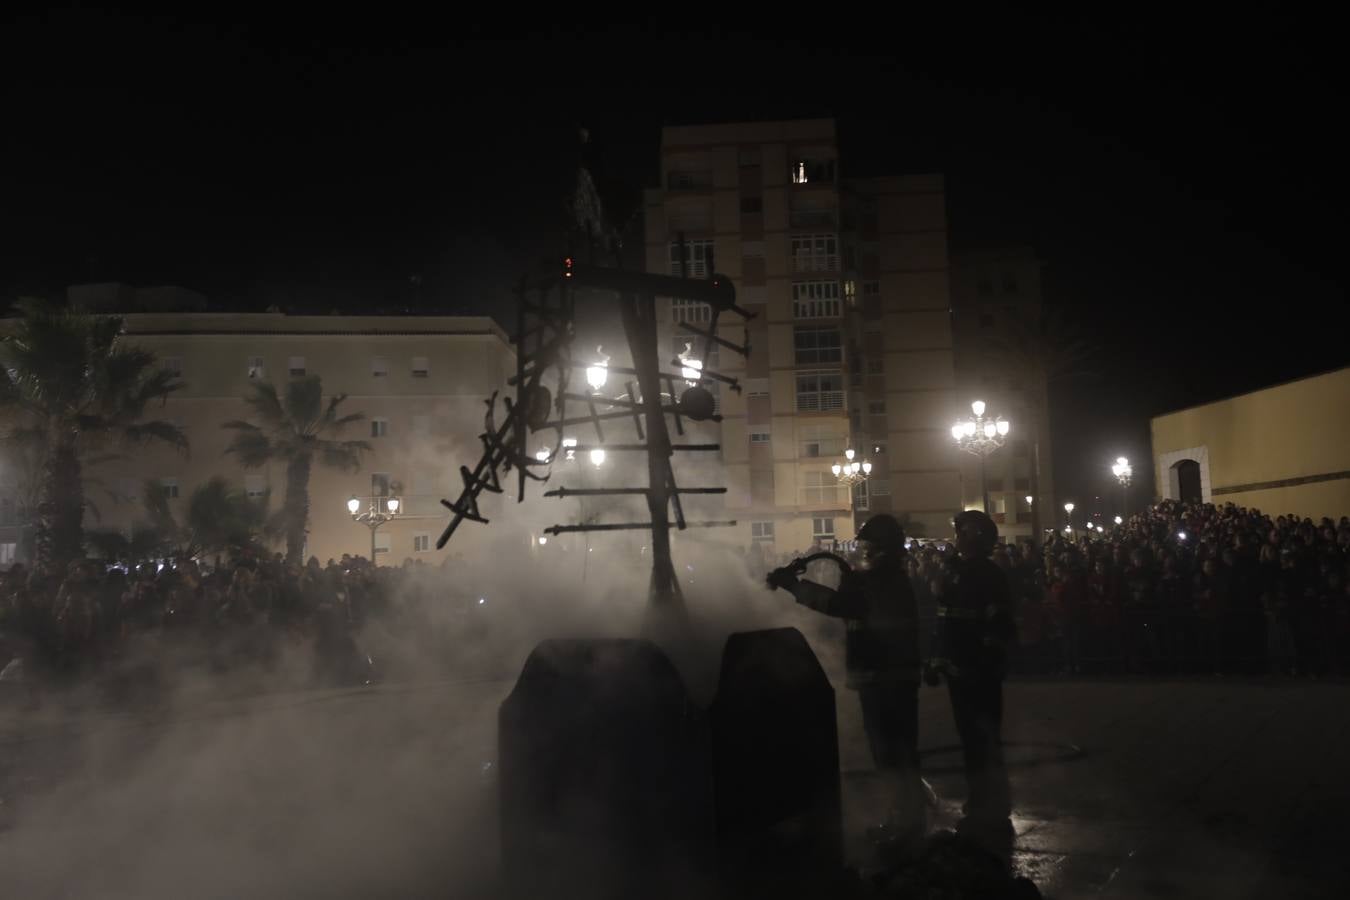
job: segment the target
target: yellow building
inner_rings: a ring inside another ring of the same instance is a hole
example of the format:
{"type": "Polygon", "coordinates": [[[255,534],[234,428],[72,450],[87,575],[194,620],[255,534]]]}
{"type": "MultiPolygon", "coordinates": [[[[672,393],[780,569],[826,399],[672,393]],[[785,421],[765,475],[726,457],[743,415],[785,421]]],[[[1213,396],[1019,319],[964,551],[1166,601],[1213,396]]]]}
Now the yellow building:
{"type": "MultiPolygon", "coordinates": [[[[251,417],[243,397],[259,380],[270,380],[283,390],[288,378],[310,374],[321,375],[325,394],[346,394],[341,411],[365,413],[367,420],[349,427],[343,438],[365,440],[373,447],[357,473],[334,471],[315,464],[310,481],[310,521],[306,553],[323,561],[346,554],[370,556],[371,530],[351,519],[345,504],[351,496],[400,495],[403,514],[376,532],[379,564],[398,564],[408,558],[440,559],[433,546],[448,518],[440,499],[457,497],[462,486],[458,467],[479,457],[485,399],[514,372],[514,354],[505,334],[490,318],[474,317],[402,316],[289,316],[278,313],[229,314],[195,312],[125,314],[127,339],[155,353],[163,365],[178,371],[186,387],[149,414],[175,423],[189,436],[190,453],[184,457],[163,446],[139,447],[132,457],[101,465],[89,473],[102,485],[88,492],[101,511],[101,522],[86,513],[85,528],[126,528],[144,516],[142,498],[145,480],[161,483],[180,522],[193,490],[218,474],[257,497],[270,491],[273,510],[284,495],[284,466],[274,465],[247,472],[225,449],[233,435],[221,423],[251,417]]],[[[469,554],[485,530],[462,529],[454,551],[469,554]]],[[[490,515],[497,497],[484,496],[484,510],[490,515]]]]}
{"type": "MultiPolygon", "coordinates": [[[[929,534],[946,534],[960,501],[960,476],[952,449],[944,442],[955,407],[943,181],[939,175],[844,180],[832,119],[668,127],[662,131],[661,188],[648,191],[645,200],[647,270],[703,278],[716,269],[736,283],[740,305],[758,314],[744,330],[738,320],[720,329],[723,340],[752,345],[748,361],[723,348],[707,365],[740,379],[743,394],[721,390],[722,444],[728,514],[740,521],[738,543],[758,542],[777,552],[803,549],[814,541],[852,537],[855,509],[866,514],[882,511],[907,514],[929,534]],[[850,492],[830,471],[850,447],[874,467],[867,486],[850,492]]],[[[665,302],[662,340],[676,353],[691,339],[678,324],[706,327],[710,310],[699,303],[665,302]]]]}
{"type": "Polygon", "coordinates": [[[1314,519],[1350,515],[1350,422],[1343,413],[1350,407],[1350,368],[1346,368],[1156,417],[1151,422],[1156,491],[1162,498],[1197,500],[1219,504],[1230,502],[1274,515],[1291,513],[1314,519]]]}

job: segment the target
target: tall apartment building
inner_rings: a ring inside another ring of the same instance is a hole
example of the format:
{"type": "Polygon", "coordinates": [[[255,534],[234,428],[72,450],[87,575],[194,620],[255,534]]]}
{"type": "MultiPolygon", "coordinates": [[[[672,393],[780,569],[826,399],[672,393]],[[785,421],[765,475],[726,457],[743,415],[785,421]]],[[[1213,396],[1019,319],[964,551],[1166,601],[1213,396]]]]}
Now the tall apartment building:
{"type": "MultiPolygon", "coordinates": [[[[1012,248],[961,253],[953,259],[953,299],[958,393],[963,400],[983,399],[988,405],[987,414],[1003,416],[1012,424],[1007,444],[988,457],[985,475],[991,513],[1007,541],[1032,541],[1038,510],[1042,528],[1054,527],[1057,517],[1053,484],[1047,384],[1043,378],[1035,380],[1026,372],[1013,369],[997,354],[988,353],[990,339],[1005,339],[1015,321],[1038,323],[1042,313],[1041,262],[1029,248],[1012,248]]],[[[979,460],[969,456],[963,463],[963,500],[966,508],[981,508],[979,460]]]]}
{"type": "MultiPolygon", "coordinates": [[[[757,314],[746,329],[722,322],[721,338],[738,344],[748,337],[752,352],[747,361],[723,349],[708,365],[739,377],[744,393],[721,392],[723,462],[728,486],[727,511],[741,523],[739,539],[786,552],[854,534],[854,519],[883,510],[908,517],[913,532],[945,536],[961,499],[960,474],[948,432],[955,408],[944,189],[940,175],[845,180],[832,119],[664,128],[662,135],[661,188],[647,191],[645,204],[647,270],[702,278],[715,269],[733,278],[742,305],[757,314]],[[868,483],[852,491],[838,483],[830,468],[850,447],[874,464],[868,483]]],[[[664,339],[675,353],[688,341],[679,323],[706,326],[711,311],[698,304],[669,300],[662,306],[664,339]]]]}
{"type": "MultiPolygon", "coordinates": [[[[514,352],[504,333],[490,318],[413,316],[290,316],[277,313],[163,313],[125,314],[127,339],[154,352],[162,364],[179,372],[185,387],[148,414],[176,423],[189,437],[190,453],[183,456],[164,446],[149,445],[89,472],[99,483],[88,490],[101,512],[101,522],[86,514],[86,528],[128,528],[144,517],[143,488],[147,479],[161,485],[177,518],[183,522],[191,492],[217,474],[256,497],[270,493],[274,511],[284,495],[285,473],[282,464],[249,471],[225,451],[232,435],[221,423],[253,417],[242,397],[259,381],[270,380],[283,392],[290,378],[320,374],[326,395],[346,394],[341,411],[365,413],[367,420],[350,425],[342,437],[365,440],[373,447],[356,473],[313,466],[310,483],[310,514],[307,553],[323,560],[346,553],[369,556],[371,537],[367,527],[352,520],[345,505],[350,497],[400,496],[403,514],[376,532],[377,560],[383,566],[411,558],[440,559],[433,546],[448,517],[439,500],[458,496],[461,487],[458,466],[479,456],[485,399],[514,373],[514,352]]],[[[454,551],[471,554],[487,529],[461,529],[454,551]]],[[[488,516],[499,497],[483,497],[488,516]]]]}

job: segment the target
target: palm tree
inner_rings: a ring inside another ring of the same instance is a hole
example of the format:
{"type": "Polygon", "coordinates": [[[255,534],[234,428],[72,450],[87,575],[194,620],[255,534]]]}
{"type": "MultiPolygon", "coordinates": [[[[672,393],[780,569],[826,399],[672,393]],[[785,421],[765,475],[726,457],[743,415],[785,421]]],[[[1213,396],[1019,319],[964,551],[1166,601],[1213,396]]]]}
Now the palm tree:
{"type": "Polygon", "coordinates": [[[345,394],[332,396],[324,405],[320,376],[313,375],[293,380],[288,384],[284,401],[271,382],[255,384],[245,400],[255,413],[257,424],[238,420],[225,423],[223,427],[236,432],[226,451],[236,455],[246,468],[257,468],[275,460],[286,465],[285,496],[281,512],[286,538],[286,557],[288,562],[302,562],[309,508],[308,485],[312,466],[316,459],[324,466],[352,471],[359,468],[362,453],[371,449],[367,442],[339,440],[344,426],[365,419],[363,412],[338,416],[338,407],[346,398],[345,394]]]}
{"type": "Polygon", "coordinates": [[[1087,363],[1096,355],[1096,347],[1081,336],[1056,308],[1043,306],[1036,316],[1011,314],[1005,321],[1001,333],[987,338],[985,350],[996,363],[1017,374],[1026,387],[1025,394],[1030,421],[1026,425],[1034,436],[1031,492],[1034,499],[1031,510],[1032,516],[1033,540],[1039,542],[1041,537],[1040,516],[1042,501],[1040,492],[1041,452],[1039,437],[1042,428],[1049,429],[1049,388],[1055,382],[1072,376],[1091,374],[1087,363]]]}
{"type": "Polygon", "coordinates": [[[188,441],[181,431],[167,421],[143,420],[150,402],[165,400],[184,385],[173,372],[157,366],[154,354],[124,341],[121,317],[94,315],[33,300],[19,302],[20,320],[0,341],[4,371],[0,379],[0,405],[15,415],[7,436],[11,443],[32,448],[40,461],[35,543],[38,563],[53,567],[83,555],[83,515],[88,504],[84,492],[83,466],[95,463],[95,451],[107,458],[126,448],[158,439],[186,453],[188,441]]]}

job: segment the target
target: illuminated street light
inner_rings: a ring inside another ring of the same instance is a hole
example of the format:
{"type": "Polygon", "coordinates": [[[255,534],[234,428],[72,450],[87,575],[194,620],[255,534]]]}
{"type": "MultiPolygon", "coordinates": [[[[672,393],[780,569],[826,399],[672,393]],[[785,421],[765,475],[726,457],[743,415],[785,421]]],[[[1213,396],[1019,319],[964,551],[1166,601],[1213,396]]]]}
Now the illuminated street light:
{"type": "Polygon", "coordinates": [[[366,512],[361,512],[362,500],[354,495],[346,502],[346,507],[353,521],[366,525],[370,529],[371,541],[371,566],[376,565],[376,534],[379,528],[397,517],[402,502],[396,497],[368,497],[366,512]]]}
{"type": "Polygon", "coordinates": [[[989,502],[986,484],[986,460],[989,455],[1004,445],[1011,426],[1009,421],[1000,417],[991,419],[985,417],[987,406],[983,400],[974,400],[970,407],[975,418],[958,421],[951,428],[951,434],[961,448],[979,457],[981,465],[981,489],[983,508],[987,514],[989,510],[989,502]]]}
{"type": "Polygon", "coordinates": [[[551,451],[546,447],[536,451],[535,458],[541,463],[548,463],[551,457],[551,451]]]}
{"type": "Polygon", "coordinates": [[[1072,513],[1075,507],[1074,503],[1070,501],[1065,503],[1063,507],[1066,513],[1066,520],[1070,528],[1072,527],[1072,513]]]}
{"type": "Polygon", "coordinates": [[[1121,525],[1123,522],[1123,518],[1117,514],[1114,519],[1115,525],[1121,525]]]}
{"type": "Polygon", "coordinates": [[[1122,493],[1122,512],[1128,512],[1128,493],[1133,473],[1132,467],[1126,457],[1120,455],[1112,467],[1112,472],[1120,484],[1122,493]]]}
{"type": "Polygon", "coordinates": [[[1024,498],[1028,506],[1033,505],[1034,499],[1032,495],[1028,495],[1024,498]]]}
{"type": "Polygon", "coordinates": [[[606,453],[604,449],[600,448],[595,448],[590,451],[590,459],[594,466],[598,468],[604,464],[606,457],[606,453]]]}
{"type": "Polygon", "coordinates": [[[855,461],[856,452],[851,448],[845,450],[845,458],[843,462],[836,461],[831,467],[831,471],[841,485],[852,486],[867,479],[873,467],[869,460],[855,461]]]}
{"type": "Polygon", "coordinates": [[[547,536],[540,536],[538,539],[538,545],[543,546],[547,544],[548,540],[547,536]]]}

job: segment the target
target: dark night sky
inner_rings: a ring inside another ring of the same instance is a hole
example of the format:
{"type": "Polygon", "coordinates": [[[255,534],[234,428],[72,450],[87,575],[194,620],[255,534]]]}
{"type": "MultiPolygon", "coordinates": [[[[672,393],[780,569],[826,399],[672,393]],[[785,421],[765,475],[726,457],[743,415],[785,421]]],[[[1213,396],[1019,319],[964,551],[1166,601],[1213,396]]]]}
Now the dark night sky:
{"type": "Polygon", "coordinates": [[[888,30],[885,45],[813,26],[794,37],[582,26],[531,33],[408,19],[320,28],[311,21],[228,27],[85,12],[28,20],[0,35],[5,139],[0,144],[0,297],[58,293],[69,282],[104,280],[192,286],[228,307],[432,307],[469,312],[491,311],[514,274],[549,250],[561,230],[561,197],[577,160],[576,125],[592,132],[587,158],[616,217],[635,211],[642,187],[655,183],[659,127],[665,123],[835,114],[847,169],[857,175],[939,170],[947,175],[954,247],[1028,243],[1046,259],[1048,295],[1100,345],[1098,375],[1057,391],[1061,492],[1085,497],[1106,487],[1106,467],[1118,451],[1145,460],[1148,415],[1348,363],[1350,354],[1338,322],[1346,294],[1342,216],[1347,197],[1336,54],[1275,21],[1246,36],[1169,24],[1167,41],[1085,24],[1068,33],[993,25],[983,39],[966,28],[888,30]]]}

